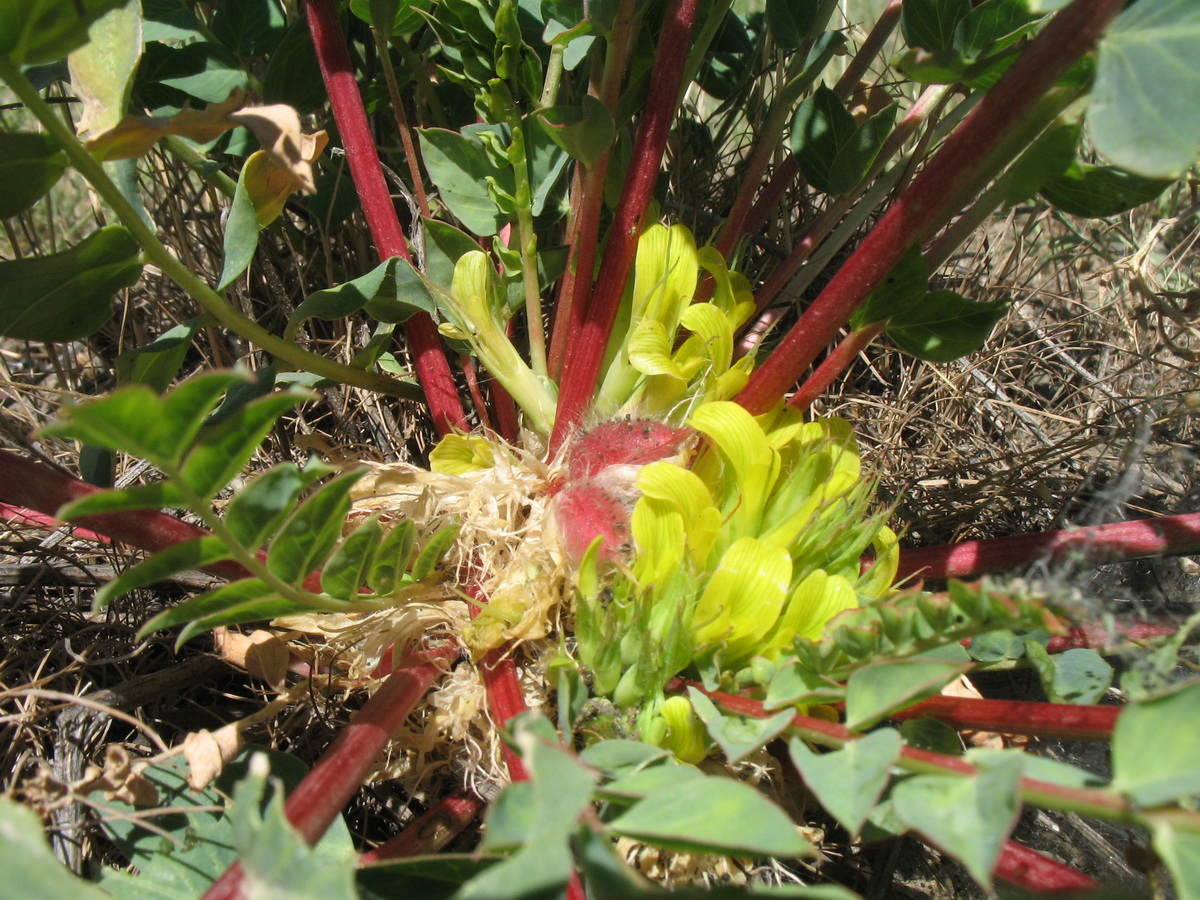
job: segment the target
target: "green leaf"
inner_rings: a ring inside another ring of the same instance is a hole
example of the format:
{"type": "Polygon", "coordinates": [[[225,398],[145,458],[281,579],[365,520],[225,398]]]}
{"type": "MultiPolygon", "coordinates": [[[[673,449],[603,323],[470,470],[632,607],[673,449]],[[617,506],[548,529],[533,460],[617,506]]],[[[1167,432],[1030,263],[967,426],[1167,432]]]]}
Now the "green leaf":
{"type": "Polygon", "coordinates": [[[133,510],[183,506],[183,498],[177,488],[169,482],[157,482],[128,488],[108,490],[93,493],[65,505],[58,510],[57,517],[66,520],[76,520],[90,515],[133,510]]]}
{"type": "Polygon", "coordinates": [[[1088,705],[1095,704],[1105,695],[1112,683],[1113,669],[1096,651],[1085,648],[1074,648],[1053,656],[1055,673],[1050,696],[1054,702],[1088,705]]]}
{"type": "Polygon", "coordinates": [[[241,57],[255,57],[270,54],[279,44],[287,24],[283,11],[275,0],[239,0],[239,2],[220,4],[213,15],[210,25],[212,34],[229,50],[241,57]]]}
{"type": "Polygon", "coordinates": [[[1200,117],[1196,116],[1194,99],[1200,91],[1200,5],[1192,0],[1141,0],[1121,13],[1100,41],[1094,86],[1091,92],[1087,123],[1093,145],[1109,162],[1148,178],[1176,178],[1195,161],[1200,143],[1200,117]]]}
{"type": "Polygon", "coordinates": [[[884,718],[887,714],[933,694],[971,668],[971,666],[951,661],[928,659],[904,659],[872,663],[856,670],[848,678],[846,701],[846,725],[851,728],[860,728],[884,718]]]}
{"type": "Polygon", "coordinates": [[[881,729],[849,743],[839,750],[827,753],[815,753],[799,738],[789,740],[790,755],[809,788],[823,805],[853,836],[857,836],[871,811],[879,800],[889,780],[891,767],[899,760],[902,744],[899,733],[893,729],[881,729]]]}
{"type": "Polygon", "coordinates": [[[192,377],[161,398],[146,385],[134,385],[116,390],[100,399],[70,407],[62,412],[63,420],[42,430],[44,434],[55,436],[72,437],[91,444],[137,456],[164,468],[176,466],[200,430],[217,399],[226,389],[242,380],[235,374],[215,372],[192,377]]]}
{"type": "Polygon", "coordinates": [[[1200,835],[1174,828],[1168,823],[1161,823],[1153,829],[1152,846],[1172,876],[1179,900],[1200,900],[1200,835]]]}
{"type": "Polygon", "coordinates": [[[1007,629],[1001,629],[980,635],[972,639],[968,651],[970,658],[984,662],[991,662],[1020,658],[1024,653],[1023,639],[1011,630],[1007,629]]]}
{"type": "Polygon", "coordinates": [[[235,88],[249,89],[249,82],[246,72],[237,59],[219,44],[200,41],[177,48],[166,48],[156,51],[155,65],[147,71],[146,63],[151,57],[152,45],[147,46],[136,84],[140,87],[147,80],[152,80],[162,87],[170,88],[206,103],[222,103],[235,88]]]}
{"type": "Polygon", "coordinates": [[[429,539],[412,564],[411,576],[414,581],[422,580],[430,574],[454,544],[458,535],[458,525],[449,525],[441,528],[433,535],[429,539]]]}
{"type": "Polygon", "coordinates": [[[394,860],[362,866],[356,871],[356,884],[361,900],[394,900],[399,897],[421,898],[421,900],[449,900],[465,882],[481,874],[499,861],[499,857],[474,854],[439,853],[435,855],[394,860]]]}
{"type": "Polygon", "coordinates": [[[336,598],[350,601],[356,598],[360,589],[365,583],[383,539],[383,534],[378,515],[374,515],[348,535],[337,548],[322,569],[321,582],[323,591],[336,598]]]}
{"type": "Polygon", "coordinates": [[[314,112],[320,108],[327,98],[327,94],[308,27],[306,21],[300,20],[289,26],[270,58],[263,78],[262,91],[264,102],[268,104],[284,103],[293,107],[302,115],[314,112]]]}
{"type": "Polygon", "coordinates": [[[479,246],[473,238],[450,224],[431,219],[423,219],[422,224],[429,239],[426,244],[426,274],[430,282],[448,292],[452,284],[454,271],[458,260],[467,253],[479,250],[479,246]]]}
{"type": "Polygon", "coordinates": [[[89,42],[71,53],[68,60],[73,91],[83,106],[79,130],[91,135],[97,135],[117,126],[128,111],[134,73],[143,50],[142,13],[139,0],[126,0],[125,4],[108,12],[89,28],[89,42]]]}
{"type": "Polygon", "coordinates": [[[1047,181],[1061,175],[1074,162],[1081,130],[1079,124],[1065,123],[1053,127],[1040,137],[1018,160],[1009,171],[1009,187],[1005,199],[1005,204],[1014,205],[1032,199],[1047,181]]]}
{"type": "Polygon", "coordinates": [[[380,28],[386,37],[410,35],[423,25],[425,20],[421,13],[430,9],[431,0],[396,0],[393,5],[394,13],[390,22],[384,21],[380,26],[372,10],[373,0],[351,0],[350,9],[353,14],[369,24],[380,28]]]}
{"type": "Polygon", "coordinates": [[[1113,788],[1127,795],[1140,806],[1151,807],[1162,805],[1178,798],[1200,794],[1200,730],[1195,726],[1200,719],[1200,682],[1194,682],[1175,694],[1127,706],[1117,721],[1112,740],[1113,788]]]}
{"type": "Polygon", "coordinates": [[[201,29],[200,23],[186,0],[142,0],[143,26],[143,37],[146,42],[153,42],[171,40],[188,40],[198,37],[201,29]]]}
{"type": "Polygon", "coordinates": [[[603,799],[624,804],[641,800],[652,794],[672,788],[686,792],[688,789],[686,785],[705,776],[695,766],[680,764],[672,757],[657,764],[647,766],[623,775],[597,789],[597,796],[603,799]]]}
{"type": "Polygon", "coordinates": [[[958,732],[951,726],[932,718],[906,719],[900,726],[900,732],[907,746],[951,756],[961,756],[963,752],[962,740],[958,732]]]}
{"type": "Polygon", "coordinates": [[[765,710],[769,710],[801,703],[823,703],[836,702],[844,699],[845,689],[839,684],[801,666],[793,661],[789,664],[779,666],[771,679],[763,705],[765,710]]]}
{"type": "Polygon", "coordinates": [[[907,44],[911,47],[933,51],[953,49],[956,30],[960,22],[971,12],[971,0],[905,0],[901,14],[901,30],[907,44]]]}
{"type": "Polygon", "coordinates": [[[923,84],[953,84],[965,80],[968,63],[957,50],[949,49],[930,51],[917,48],[908,51],[893,60],[893,66],[908,79],[923,84]]]}
{"type": "Polygon", "coordinates": [[[793,822],[779,808],[748,784],[721,777],[690,779],[686,792],[672,785],[649,795],[611,822],[609,827],[615,833],[657,846],[689,852],[793,858],[814,855],[814,849],[798,832],[793,822]],[[732,829],[729,823],[739,823],[732,829]]]}
{"type": "Polygon", "coordinates": [[[893,316],[902,316],[921,303],[927,292],[928,276],[927,268],[919,247],[913,247],[895,266],[880,285],[872,292],[852,316],[850,324],[852,329],[858,330],[893,316]]]}
{"type": "Polygon", "coordinates": [[[304,321],[311,317],[333,320],[345,318],[364,308],[377,321],[393,324],[402,322],[417,312],[434,313],[435,303],[423,278],[407,261],[400,257],[392,257],[363,276],[335,287],[317,291],[300,303],[289,319],[284,336],[291,339],[304,321]]]}
{"type": "Polygon", "coordinates": [[[17,65],[33,65],[58,61],[88,41],[88,28],[108,11],[125,5],[126,0],[0,0],[0,55],[7,55],[17,65]]]}
{"type": "Polygon", "coordinates": [[[317,461],[312,461],[302,469],[291,463],[280,464],[258,476],[234,496],[226,510],[224,523],[234,538],[245,548],[256,549],[277,531],[292,510],[299,495],[318,479],[331,473],[333,469],[317,461]]]}
{"type": "Polygon", "coordinates": [[[439,128],[418,130],[424,160],[431,181],[438,187],[440,198],[467,229],[479,236],[494,235],[508,219],[498,208],[488,189],[487,179],[492,178],[510,194],[516,192],[511,170],[497,166],[480,139],[439,128]]]}
{"type": "Polygon", "coordinates": [[[240,173],[229,213],[225,223],[224,242],[224,260],[221,274],[218,280],[217,290],[222,290],[247,270],[252,262],[258,243],[261,230],[256,210],[245,185],[245,166],[240,173]]]}
{"type": "Polygon", "coordinates": [[[1095,166],[1074,161],[1064,172],[1043,182],[1039,192],[1044,199],[1056,208],[1073,215],[1102,218],[1118,214],[1154,200],[1174,182],[1167,180],[1148,179],[1110,166],[1095,166]]]}
{"type": "Polygon", "coordinates": [[[284,413],[308,399],[309,394],[289,391],[271,394],[241,406],[215,426],[211,426],[200,435],[200,440],[184,459],[181,474],[182,481],[195,494],[206,501],[212,499],[239,473],[257,449],[266,435],[284,413]]]}
{"type": "Polygon", "coordinates": [[[181,625],[186,626],[176,641],[176,648],[193,636],[222,624],[236,624],[261,620],[307,610],[298,604],[280,599],[270,588],[259,579],[247,578],[233,582],[191,598],[157,615],[144,624],[139,632],[139,637],[161,630],[181,625]]]}
{"type": "Polygon", "coordinates": [[[67,165],[66,157],[48,134],[25,132],[0,132],[0,219],[16,216],[28,209],[57,183],[67,165]]]}
{"type": "Polygon", "coordinates": [[[581,106],[557,106],[544,108],[538,111],[535,117],[542,130],[558,146],[573,158],[590,166],[609,149],[615,136],[615,127],[612,117],[607,108],[600,100],[590,95],[585,95],[581,106]]]}
{"type": "Polygon", "coordinates": [[[255,755],[250,758],[247,777],[235,787],[228,816],[232,826],[233,842],[248,886],[269,886],[271,896],[296,900],[358,900],[354,887],[355,851],[350,847],[344,847],[336,855],[309,847],[300,833],[288,820],[285,812],[282,785],[274,784],[268,795],[269,762],[266,756],[255,755]]]}
{"type": "Polygon", "coordinates": [[[1025,0],[987,0],[969,11],[956,25],[951,45],[966,57],[972,59],[976,58],[1013,35],[1021,32],[1035,17],[1028,9],[1025,0]]]}
{"type": "Polygon", "coordinates": [[[141,274],[140,247],[130,232],[122,226],[114,225],[99,229],[74,246],[57,253],[0,262],[0,335],[23,340],[58,342],[80,339],[98,331],[112,316],[111,299],[116,292],[137,282],[141,274]]]}
{"type": "Polygon", "coordinates": [[[904,315],[889,320],[885,331],[899,349],[928,362],[950,362],[977,349],[986,341],[995,325],[1007,313],[1008,301],[1003,299],[984,303],[971,301],[952,291],[944,290],[927,294],[924,301],[906,311],[904,315]]]}
{"type": "Polygon", "coordinates": [[[617,778],[634,772],[654,763],[663,761],[670,756],[670,752],[658,746],[638,741],[618,739],[600,741],[585,748],[580,754],[581,760],[586,764],[601,771],[607,778],[617,778]]]}
{"type": "Polygon", "coordinates": [[[783,732],[790,724],[794,714],[792,710],[785,710],[768,719],[724,715],[703,693],[690,686],[689,695],[693,708],[706,727],[710,736],[721,748],[730,764],[736,763],[755,750],[763,746],[783,732]]]}
{"type": "Polygon", "coordinates": [[[97,610],[102,610],[114,599],[126,593],[161,581],[179,572],[202,568],[213,563],[230,558],[231,554],[226,546],[216,537],[210,535],[175,544],[128,569],[101,587],[95,595],[94,605],[97,610]]]}
{"type": "Polygon", "coordinates": [[[767,29],[775,43],[784,50],[795,50],[799,49],[816,23],[817,15],[821,5],[817,0],[767,0],[765,11],[765,22],[767,29]]]}
{"type": "Polygon", "coordinates": [[[351,505],[349,491],[366,473],[365,468],[341,474],[321,487],[289,518],[279,535],[271,544],[268,555],[268,568],[276,576],[292,584],[298,584],[321,565],[340,537],[343,524],[351,505]]]}
{"type": "Polygon", "coordinates": [[[121,384],[146,384],[159,393],[166,392],[180,371],[195,334],[213,323],[208,316],[200,316],[172,328],[144,346],[124,351],[116,359],[117,380],[121,384]]]}
{"type": "MultiPolygon", "coordinates": [[[[137,876],[106,868],[102,875],[102,886],[120,900],[190,900],[201,895],[236,859],[232,824],[225,811],[227,797],[234,785],[246,776],[249,756],[264,753],[270,762],[271,775],[292,789],[303,779],[307,767],[294,756],[261,748],[247,749],[226,765],[216,783],[197,792],[187,785],[188,763],[179,755],[147,767],[142,774],[157,789],[162,812],[151,819],[153,830],[141,826],[145,810],[137,810],[121,802],[103,800],[97,791],[90,799],[102,809],[101,824],[127,860],[138,868],[137,876]]],[[[354,850],[345,822],[339,815],[313,850],[332,865],[344,860],[354,850]]]]}
{"type": "Polygon", "coordinates": [[[532,788],[509,786],[506,791],[516,788],[520,800],[527,801],[530,811],[514,810],[514,804],[505,804],[505,811],[519,818],[505,825],[505,840],[515,839],[518,831],[528,828],[524,842],[515,854],[471,881],[455,896],[463,900],[491,900],[498,897],[554,897],[564,890],[573,868],[569,843],[581,815],[590,808],[592,791],[598,776],[555,740],[548,740],[538,735],[541,730],[554,730],[545,719],[535,714],[527,714],[512,720],[513,738],[530,772],[532,788]]]}
{"type": "Polygon", "coordinates": [[[403,581],[408,570],[414,544],[415,526],[411,519],[405,519],[396,523],[386,534],[379,548],[367,579],[368,586],[377,594],[386,596],[392,594],[403,581]]]}
{"type": "Polygon", "coordinates": [[[858,133],[858,127],[853,117],[832,90],[822,85],[798,107],[792,124],[791,145],[806,179],[815,187],[823,192],[837,194],[855,187],[834,182],[834,169],[842,152],[853,145],[858,133]]]}
{"type": "Polygon", "coordinates": [[[41,821],[33,811],[6,797],[0,797],[0,871],[4,871],[5,893],[15,897],[38,898],[38,900],[111,900],[110,895],[95,885],[74,875],[56,858],[47,841],[41,821]]]}
{"type": "Polygon", "coordinates": [[[1019,815],[1019,782],[1022,767],[1020,756],[1011,754],[989,760],[976,776],[926,775],[906,779],[892,789],[891,799],[895,814],[903,823],[916,830],[938,847],[960,861],[980,884],[986,887],[991,885],[991,875],[1005,842],[1019,815]]]}

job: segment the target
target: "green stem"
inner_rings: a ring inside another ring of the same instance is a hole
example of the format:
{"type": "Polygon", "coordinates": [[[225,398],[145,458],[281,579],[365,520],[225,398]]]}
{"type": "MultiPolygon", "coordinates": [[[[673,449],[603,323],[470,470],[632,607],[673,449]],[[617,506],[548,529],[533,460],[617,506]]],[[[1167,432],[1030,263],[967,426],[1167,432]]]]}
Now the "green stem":
{"type": "Polygon", "coordinates": [[[162,139],[162,143],[169,152],[210,183],[226,196],[232,199],[236,191],[236,180],[219,170],[212,170],[212,161],[197,151],[188,143],[178,136],[170,135],[162,139]]]}
{"type": "Polygon", "coordinates": [[[556,101],[563,77],[565,44],[561,43],[556,43],[552,45],[544,81],[543,91],[540,98],[540,107],[546,107],[553,106],[556,101]]]}
{"type": "Polygon", "coordinates": [[[532,193],[523,124],[518,111],[514,107],[508,116],[512,136],[509,157],[516,180],[516,208],[518,232],[517,237],[521,261],[527,323],[529,334],[529,350],[531,367],[538,376],[545,378],[547,374],[546,338],[543,320],[540,285],[538,280],[536,251],[537,243],[532,210],[532,193]]]}
{"type": "Polygon", "coordinates": [[[421,399],[420,388],[386,376],[353,368],[309,352],[271,333],[233,308],[225,298],[200,279],[178,260],[145,223],[104,171],[11,60],[0,55],[0,77],[51,134],[76,168],[116,214],[142,247],[147,258],[194,299],[223,326],[288,364],[324,378],[375,392],[411,399],[421,399]]]}

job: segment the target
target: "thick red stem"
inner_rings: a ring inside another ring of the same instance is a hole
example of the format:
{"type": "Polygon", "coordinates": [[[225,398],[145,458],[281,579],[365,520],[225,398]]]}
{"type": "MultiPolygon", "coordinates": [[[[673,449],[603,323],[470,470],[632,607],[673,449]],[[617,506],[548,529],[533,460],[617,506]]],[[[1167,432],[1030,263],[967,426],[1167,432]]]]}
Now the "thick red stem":
{"type": "Polygon", "coordinates": [[[593,396],[610,335],[632,265],[644,216],[651,201],[674,115],[696,15],[697,0],[673,0],[668,5],[652,72],[646,103],[635,142],[630,167],[608,240],[608,245],[592,297],[583,314],[579,330],[569,337],[560,389],[555,423],[550,444],[551,455],[557,451],[583,416],[593,396]]]}
{"type": "Polygon", "coordinates": [[[877,323],[865,328],[850,332],[830,353],[792,396],[788,402],[792,406],[802,411],[808,409],[816,399],[820,397],[829,386],[884,329],[884,323],[877,323]]]}
{"type": "Polygon", "coordinates": [[[1099,888],[1099,884],[1083,873],[1034,850],[1010,840],[1004,845],[993,872],[994,876],[1031,892],[1064,896],[1064,892],[1080,892],[1099,888]]]}
{"type": "MultiPolygon", "coordinates": [[[[333,0],[308,0],[305,6],[315,49],[354,184],[377,251],[381,259],[400,256],[411,262],[411,256],[387,186],[333,0]]],[[[424,391],[435,427],[441,435],[455,429],[467,430],[468,425],[456,385],[432,319],[427,313],[418,313],[404,323],[403,328],[419,381],[424,391]]]]}
{"type": "MultiPolygon", "coordinates": [[[[426,692],[448,662],[460,655],[457,644],[447,643],[438,647],[409,654],[399,665],[328,748],[285,802],[285,815],[309,845],[314,844],[339,814],[363,781],[396,730],[408,717],[414,705],[426,692]]],[[[238,900],[244,896],[244,874],[240,864],[235,864],[204,893],[204,900],[238,900]]]]}
{"type": "Polygon", "coordinates": [[[1040,737],[1085,740],[1106,740],[1110,738],[1117,719],[1124,708],[1119,706],[1081,706],[1066,704],[943,696],[939,695],[918,702],[890,716],[897,721],[924,718],[934,718],[957,729],[972,731],[984,731],[1040,737]]]}
{"type": "MultiPolygon", "coordinates": [[[[0,502],[0,519],[17,524],[29,525],[50,530],[55,530],[63,526],[63,522],[53,517],[22,507],[13,506],[7,503],[0,502]]],[[[112,543],[108,537],[90,530],[69,525],[73,537],[83,540],[104,544],[112,543]]]]}
{"type": "Polygon", "coordinates": [[[404,829],[400,834],[359,857],[359,864],[363,865],[394,859],[434,853],[441,849],[477,818],[484,807],[483,801],[469,791],[459,789],[440,800],[404,829]]]}
{"type": "Polygon", "coordinates": [[[894,30],[900,19],[903,0],[889,0],[888,4],[878,16],[872,29],[833,88],[833,93],[840,99],[844,101],[850,97],[894,30]]]}
{"type": "Polygon", "coordinates": [[[1065,635],[1057,635],[1051,638],[1047,644],[1047,650],[1053,653],[1078,648],[1105,649],[1117,640],[1136,642],[1141,642],[1177,633],[1179,629],[1177,624],[1144,622],[1124,624],[1115,623],[1115,632],[1103,627],[1091,625],[1072,626],[1065,635]]]}
{"type": "Polygon", "coordinates": [[[927,580],[976,577],[984,574],[1007,572],[1031,564],[1067,555],[1090,562],[1128,560],[1161,555],[1200,553],[1200,512],[1096,526],[962,542],[957,544],[901,550],[897,579],[917,577],[927,580]]]}
{"type": "Polygon", "coordinates": [[[1076,0],[1057,14],[894,203],[766,361],[755,372],[736,400],[755,415],[769,411],[801,376],[863,301],[911,247],[957,210],[950,207],[979,170],[991,162],[992,154],[1042,97],[1095,42],[1123,6],[1123,0],[1076,0]]]}

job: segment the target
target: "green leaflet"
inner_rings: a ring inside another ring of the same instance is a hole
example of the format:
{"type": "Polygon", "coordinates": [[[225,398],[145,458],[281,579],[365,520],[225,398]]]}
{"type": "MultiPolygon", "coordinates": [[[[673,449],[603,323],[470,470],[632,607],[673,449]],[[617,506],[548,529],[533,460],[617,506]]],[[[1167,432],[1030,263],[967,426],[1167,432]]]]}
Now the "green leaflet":
{"type": "Polygon", "coordinates": [[[902,742],[899,733],[892,729],[881,729],[849,743],[842,749],[825,753],[815,753],[799,738],[789,740],[790,755],[805,782],[829,812],[853,835],[857,835],[881,796],[890,778],[891,768],[900,758],[902,742]]]}
{"type": "Polygon", "coordinates": [[[1112,739],[1113,787],[1144,807],[1154,807],[1182,797],[1200,794],[1200,733],[1195,726],[1200,713],[1200,683],[1194,682],[1174,694],[1130,705],[1123,711],[1117,722],[1112,739]]]}
{"type": "Polygon", "coordinates": [[[1196,117],[1193,100],[1200,87],[1200,6],[1191,0],[1144,0],[1125,9],[1100,41],[1096,74],[1087,116],[1087,128],[1097,150],[1112,163],[1150,179],[1175,178],[1194,162],[1200,143],[1200,117],[1196,117]]]}
{"type": "Polygon", "coordinates": [[[4,287],[0,301],[0,335],[25,340],[59,342],[83,338],[100,329],[112,316],[111,299],[118,290],[132,286],[141,276],[140,247],[129,231],[117,224],[99,229],[74,246],[57,253],[0,262],[0,286],[4,287]]]}
{"type": "Polygon", "coordinates": [[[48,134],[30,132],[0,132],[0,219],[16,216],[32,206],[54,186],[66,169],[67,161],[48,134]]]}

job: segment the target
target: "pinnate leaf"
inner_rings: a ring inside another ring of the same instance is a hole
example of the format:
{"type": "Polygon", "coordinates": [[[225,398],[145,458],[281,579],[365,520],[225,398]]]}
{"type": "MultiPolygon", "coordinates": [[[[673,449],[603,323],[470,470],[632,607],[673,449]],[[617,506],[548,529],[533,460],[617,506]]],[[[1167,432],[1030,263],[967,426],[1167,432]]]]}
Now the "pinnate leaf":
{"type": "Polygon", "coordinates": [[[89,495],[60,508],[57,515],[64,520],[73,520],[97,514],[142,509],[159,509],[184,505],[183,498],[177,488],[169,482],[158,482],[129,488],[100,491],[89,495]]]}
{"type": "Polygon", "coordinates": [[[6,888],[14,896],[37,898],[44,900],[111,900],[110,895],[98,887],[76,876],[60,863],[51,850],[46,840],[42,823],[33,811],[6,797],[0,797],[0,868],[4,873],[6,888]]]}
{"type": "Polygon", "coordinates": [[[365,582],[383,538],[383,532],[376,514],[347,535],[322,568],[321,583],[323,591],[336,598],[346,600],[354,599],[365,582]]]}
{"type": "Polygon", "coordinates": [[[206,536],[176,544],[137,564],[103,586],[97,591],[94,602],[96,609],[103,609],[115,598],[169,577],[179,572],[200,568],[231,557],[230,550],[215,536],[206,536]]]}
{"type": "Polygon", "coordinates": [[[1153,829],[1152,846],[1172,876],[1179,900],[1200,900],[1200,835],[1174,828],[1168,823],[1164,823],[1153,829]]]}
{"type": "Polygon", "coordinates": [[[260,475],[234,496],[226,510],[224,522],[232,535],[243,547],[253,549],[258,547],[276,532],[291,511],[299,495],[317,480],[334,470],[314,459],[303,470],[290,463],[280,464],[260,475]]]}
{"type": "Polygon", "coordinates": [[[308,395],[302,392],[280,392],[265,396],[239,407],[218,424],[207,429],[200,435],[200,440],[183,461],[181,476],[190,491],[204,500],[210,499],[218,493],[239,473],[282,414],[307,399],[308,395]]]}
{"type": "Polygon", "coordinates": [[[973,302],[952,291],[944,290],[927,294],[922,302],[889,321],[886,330],[888,335],[901,350],[928,362],[950,362],[981,347],[996,324],[1006,313],[1009,301],[973,302]]]}
{"type": "Polygon", "coordinates": [[[271,544],[268,556],[268,568],[274,575],[292,584],[298,584],[311,572],[318,569],[340,538],[345,517],[351,506],[349,491],[366,473],[365,469],[345,473],[328,482],[302,504],[289,519],[278,536],[271,544]]]}
{"type": "Polygon", "coordinates": [[[408,570],[414,543],[415,527],[411,519],[404,519],[397,523],[388,531],[378,549],[367,579],[368,586],[378,595],[391,595],[401,583],[408,570]]]}

